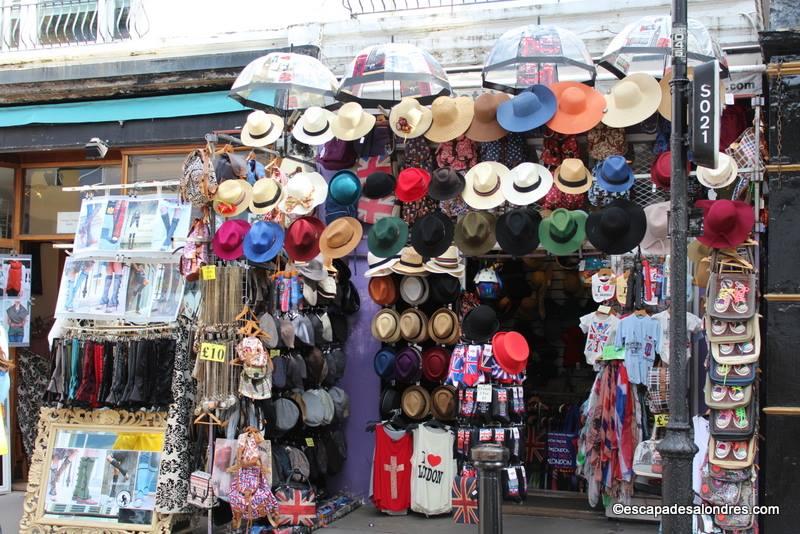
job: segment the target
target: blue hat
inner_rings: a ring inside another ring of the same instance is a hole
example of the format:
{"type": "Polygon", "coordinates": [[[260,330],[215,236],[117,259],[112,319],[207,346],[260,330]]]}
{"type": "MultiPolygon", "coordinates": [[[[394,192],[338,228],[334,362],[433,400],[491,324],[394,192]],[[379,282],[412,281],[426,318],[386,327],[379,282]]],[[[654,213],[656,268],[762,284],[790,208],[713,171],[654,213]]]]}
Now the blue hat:
{"type": "Polygon", "coordinates": [[[357,218],[358,214],[357,204],[345,205],[340,204],[330,197],[328,197],[325,202],[325,216],[324,218],[326,226],[337,219],[344,217],[350,217],[357,218]]]}
{"type": "Polygon", "coordinates": [[[606,158],[602,163],[595,167],[595,180],[603,189],[609,192],[623,192],[627,191],[633,186],[635,179],[633,171],[628,164],[624,156],[618,155],[614,155],[606,158]]]}
{"type": "Polygon", "coordinates": [[[245,257],[249,260],[256,263],[261,263],[266,262],[274,258],[283,247],[284,239],[284,229],[279,225],[272,222],[257,221],[251,227],[244,239],[243,246],[245,257]]]}
{"type": "Polygon", "coordinates": [[[557,102],[554,93],[544,85],[534,85],[511,99],[499,105],[497,109],[497,120],[504,129],[513,132],[525,132],[542,126],[552,118],[557,109],[557,102]]]}
{"type": "Polygon", "coordinates": [[[328,193],[329,197],[339,204],[348,206],[355,205],[358,201],[361,195],[362,186],[359,178],[351,171],[344,170],[336,173],[331,179],[329,183],[328,193]]]}
{"type": "Polygon", "coordinates": [[[395,351],[388,347],[384,347],[375,354],[373,363],[375,372],[382,378],[386,379],[390,379],[394,376],[395,366],[395,351]]]}

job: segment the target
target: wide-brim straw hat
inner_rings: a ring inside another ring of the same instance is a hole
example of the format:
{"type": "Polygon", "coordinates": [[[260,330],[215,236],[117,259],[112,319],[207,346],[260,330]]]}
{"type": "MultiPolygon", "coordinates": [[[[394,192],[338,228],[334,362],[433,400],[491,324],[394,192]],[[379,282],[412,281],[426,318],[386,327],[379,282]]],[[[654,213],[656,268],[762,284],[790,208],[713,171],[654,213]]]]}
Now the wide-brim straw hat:
{"type": "Polygon", "coordinates": [[[466,173],[464,189],[461,194],[464,201],[467,205],[476,209],[491,209],[497,207],[506,200],[501,186],[510,170],[502,163],[485,161],[474,166],[466,173]]]}
{"type": "Polygon", "coordinates": [[[696,174],[698,181],[704,186],[708,188],[715,189],[727,187],[737,178],[738,172],[738,166],[735,159],[720,151],[718,158],[718,164],[716,168],[711,168],[700,166],[697,167],[696,174]]]}
{"type": "Polygon", "coordinates": [[[345,141],[352,141],[357,140],[367,135],[372,129],[377,119],[372,115],[364,111],[361,105],[355,102],[348,102],[341,107],[332,122],[331,127],[336,138],[345,141]]]}
{"type": "Polygon", "coordinates": [[[316,146],[323,145],[334,138],[334,133],[331,126],[332,121],[335,117],[334,113],[328,110],[315,106],[307,109],[292,129],[292,134],[295,139],[307,145],[316,146]]]}
{"type": "Polygon", "coordinates": [[[241,140],[243,144],[249,147],[261,147],[269,145],[273,143],[281,136],[284,126],[284,122],[282,118],[276,115],[267,113],[260,110],[256,110],[248,115],[247,120],[241,131],[241,140]]]}
{"type": "Polygon", "coordinates": [[[658,81],[651,75],[644,73],[635,73],[627,76],[616,83],[605,97],[606,103],[606,111],[601,121],[608,126],[616,128],[622,128],[634,125],[644,121],[656,112],[661,101],[662,93],[658,81]]]}
{"type": "Polygon", "coordinates": [[[253,183],[249,209],[252,214],[264,214],[269,213],[276,208],[282,199],[283,195],[283,188],[279,181],[272,178],[261,178],[253,183]]]}
{"type": "Polygon", "coordinates": [[[477,142],[486,142],[497,141],[509,133],[497,122],[497,110],[500,105],[510,99],[510,95],[503,93],[484,93],[477,98],[474,103],[474,116],[471,124],[465,134],[468,139],[477,142]]]}
{"type": "Polygon", "coordinates": [[[284,213],[296,215],[306,215],[312,212],[315,207],[325,202],[328,192],[328,184],[322,175],[316,172],[300,172],[291,177],[283,188],[284,192],[283,197],[279,204],[279,209],[284,213]]]}
{"type": "Polygon", "coordinates": [[[234,217],[244,212],[250,205],[253,189],[249,182],[243,179],[229,179],[221,183],[218,187],[212,204],[215,212],[224,217],[234,217]]]}
{"type": "Polygon", "coordinates": [[[431,125],[433,120],[433,114],[430,109],[422,105],[415,98],[405,97],[391,109],[389,117],[389,124],[392,131],[399,137],[406,139],[413,139],[421,136],[427,132],[431,125]]]}
{"type": "Polygon", "coordinates": [[[474,104],[472,98],[465,96],[455,97],[441,96],[434,100],[431,107],[432,115],[432,124],[424,135],[429,140],[436,143],[443,143],[457,138],[466,132],[472,122],[474,114],[474,104]]]}
{"type": "Polygon", "coordinates": [[[512,204],[519,206],[526,206],[535,203],[548,193],[553,184],[553,175],[547,168],[539,164],[527,162],[523,162],[509,171],[502,180],[501,189],[506,200],[512,204]]]}

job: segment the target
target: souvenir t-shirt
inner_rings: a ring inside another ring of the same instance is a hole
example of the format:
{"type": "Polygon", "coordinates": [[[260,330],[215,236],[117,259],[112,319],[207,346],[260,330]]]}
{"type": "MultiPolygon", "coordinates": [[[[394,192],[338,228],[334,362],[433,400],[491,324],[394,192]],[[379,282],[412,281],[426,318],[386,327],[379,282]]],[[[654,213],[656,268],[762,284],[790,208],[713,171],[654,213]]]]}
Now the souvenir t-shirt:
{"type": "Polygon", "coordinates": [[[584,351],[587,363],[593,365],[602,354],[603,349],[606,345],[614,342],[616,335],[619,322],[619,318],[614,315],[608,315],[595,312],[582,316],[580,322],[580,328],[586,335],[586,341],[584,351]]]}
{"type": "Polygon", "coordinates": [[[616,285],[614,275],[603,275],[596,273],[591,277],[592,293],[592,297],[595,302],[600,303],[607,301],[613,298],[616,292],[616,285]]]}
{"type": "Polygon", "coordinates": [[[410,433],[386,430],[382,424],[375,427],[376,443],[373,461],[372,494],[373,502],[377,509],[388,512],[405,512],[410,504],[410,484],[412,472],[412,437],[410,433]]]}
{"type": "MultiPolygon", "coordinates": [[[[661,338],[661,342],[658,348],[658,352],[662,361],[669,364],[670,354],[669,326],[670,318],[670,310],[666,310],[653,315],[652,318],[657,320],[660,324],[662,333],[661,338]]],[[[691,355],[690,346],[692,334],[699,332],[703,327],[703,322],[701,318],[691,313],[687,312],[686,316],[687,326],[687,360],[691,355]]]]}
{"type": "Polygon", "coordinates": [[[649,371],[653,365],[657,349],[661,342],[661,327],[659,321],[648,316],[641,316],[633,314],[623,319],[619,322],[614,345],[624,347],[625,351],[625,366],[631,383],[638,384],[646,384],[649,371]]]}
{"type": "Polygon", "coordinates": [[[453,456],[454,436],[451,432],[443,429],[430,428],[420,424],[413,432],[414,450],[412,458],[411,497],[411,509],[416,512],[431,515],[448,513],[452,510],[451,490],[456,471],[456,461],[453,456]]]}

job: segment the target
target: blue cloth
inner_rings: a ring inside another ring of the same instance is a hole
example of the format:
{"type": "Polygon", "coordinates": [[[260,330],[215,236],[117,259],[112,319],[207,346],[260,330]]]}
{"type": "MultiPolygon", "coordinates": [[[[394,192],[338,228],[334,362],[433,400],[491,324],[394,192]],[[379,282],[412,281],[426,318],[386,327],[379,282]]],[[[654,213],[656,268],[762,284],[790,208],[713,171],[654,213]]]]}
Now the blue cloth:
{"type": "Polygon", "coordinates": [[[8,401],[9,397],[10,385],[10,379],[9,375],[7,371],[0,371],[0,404],[4,404],[8,401]]]}
{"type": "Polygon", "coordinates": [[[631,383],[640,384],[647,384],[648,374],[654,363],[656,352],[661,342],[661,328],[658,320],[645,316],[630,315],[621,320],[618,326],[615,343],[616,346],[625,348],[625,359],[624,363],[631,383]]]}
{"type": "Polygon", "coordinates": [[[247,180],[250,185],[254,185],[256,180],[266,177],[266,173],[264,165],[260,162],[254,159],[247,160],[247,180]]]}

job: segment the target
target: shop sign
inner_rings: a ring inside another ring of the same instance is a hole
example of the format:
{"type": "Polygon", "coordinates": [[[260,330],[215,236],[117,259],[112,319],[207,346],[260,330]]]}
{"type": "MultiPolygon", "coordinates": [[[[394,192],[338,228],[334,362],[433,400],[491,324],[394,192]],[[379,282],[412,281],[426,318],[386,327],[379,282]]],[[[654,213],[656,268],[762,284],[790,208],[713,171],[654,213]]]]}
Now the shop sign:
{"type": "Polygon", "coordinates": [[[223,344],[204,342],[201,345],[199,355],[200,359],[220,363],[225,361],[226,351],[226,346],[223,344]]]}
{"type": "Polygon", "coordinates": [[[717,59],[695,67],[694,72],[691,121],[691,146],[694,162],[698,165],[710,168],[716,168],[719,148],[720,111],[719,88],[719,65],[717,59]]]}
{"type": "Polygon", "coordinates": [[[762,95],[762,79],[763,73],[759,72],[732,72],[726,84],[726,92],[733,98],[748,98],[762,95]]]}

